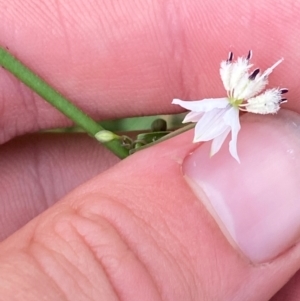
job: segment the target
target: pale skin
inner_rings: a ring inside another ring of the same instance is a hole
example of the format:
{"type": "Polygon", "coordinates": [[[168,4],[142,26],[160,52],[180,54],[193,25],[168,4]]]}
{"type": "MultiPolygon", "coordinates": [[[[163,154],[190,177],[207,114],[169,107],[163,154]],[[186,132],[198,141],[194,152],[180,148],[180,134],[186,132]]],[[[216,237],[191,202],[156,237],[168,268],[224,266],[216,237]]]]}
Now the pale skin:
{"type": "MultiPolygon", "coordinates": [[[[1,186],[0,221],[1,228],[0,261],[0,295],[3,300],[252,300],[299,300],[299,284],[296,272],[300,267],[300,246],[292,248],[268,264],[254,266],[229,244],[206,209],[188,188],[181,174],[180,165],[186,155],[196,147],[191,143],[193,133],[189,132],[150,149],[140,152],[120,163],[114,156],[91,139],[82,135],[33,135],[10,141],[15,137],[48,128],[70,125],[66,119],[5,71],[0,71],[1,132],[0,140],[3,144],[0,149],[1,186]]],[[[171,105],[172,98],[193,99],[222,96],[224,92],[218,73],[220,59],[225,59],[229,50],[241,56],[252,48],[254,55],[253,61],[265,69],[283,56],[284,62],[272,76],[272,85],[289,87],[289,103],[284,107],[300,113],[299,64],[300,37],[298,33],[300,6],[298,1],[169,1],[24,1],[12,1],[0,0],[0,43],[93,117],[103,119],[150,114],[175,113],[180,109],[171,105]]]]}

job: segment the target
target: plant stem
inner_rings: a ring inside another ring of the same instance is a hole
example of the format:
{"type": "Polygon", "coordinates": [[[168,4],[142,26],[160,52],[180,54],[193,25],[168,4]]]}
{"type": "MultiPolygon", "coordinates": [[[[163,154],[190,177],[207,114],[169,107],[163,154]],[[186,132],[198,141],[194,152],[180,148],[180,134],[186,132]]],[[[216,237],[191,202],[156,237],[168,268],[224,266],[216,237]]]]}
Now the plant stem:
{"type": "Polygon", "coordinates": [[[157,144],[174,137],[195,127],[195,123],[191,123],[174,131],[151,143],[147,144],[143,146],[141,146],[135,149],[133,149],[129,152],[132,154],[139,151],[147,148],[157,144]]]}
{"type": "MultiPolygon", "coordinates": [[[[0,65],[2,66],[10,72],[22,82],[56,108],[75,123],[81,127],[90,135],[94,137],[96,133],[105,129],[59,93],[23,64],[2,47],[0,47],[0,65]]],[[[116,155],[120,158],[126,158],[130,152],[121,145],[121,140],[114,140],[109,142],[103,143],[103,145],[113,152],[116,155]]]]}

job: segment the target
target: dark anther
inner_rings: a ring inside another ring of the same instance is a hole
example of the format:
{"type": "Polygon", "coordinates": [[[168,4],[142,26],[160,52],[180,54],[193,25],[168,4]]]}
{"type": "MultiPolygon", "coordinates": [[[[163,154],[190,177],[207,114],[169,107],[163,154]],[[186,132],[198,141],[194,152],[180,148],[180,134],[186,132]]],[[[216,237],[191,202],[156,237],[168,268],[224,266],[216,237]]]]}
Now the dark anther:
{"type": "Polygon", "coordinates": [[[286,103],[288,100],[285,98],[284,98],[280,100],[281,105],[282,103],[286,103]]]}
{"type": "Polygon", "coordinates": [[[252,50],[249,50],[247,57],[247,60],[250,60],[252,57],[252,50]]]}
{"type": "Polygon", "coordinates": [[[258,68],[256,69],[250,74],[248,78],[250,79],[248,80],[254,80],[260,71],[260,69],[258,68]]]}
{"type": "Polygon", "coordinates": [[[288,92],[288,89],[287,88],[283,88],[281,89],[280,90],[281,94],[284,94],[288,92]]]}
{"type": "Polygon", "coordinates": [[[227,58],[227,63],[231,63],[233,59],[233,52],[229,52],[228,59],[227,58]]]}

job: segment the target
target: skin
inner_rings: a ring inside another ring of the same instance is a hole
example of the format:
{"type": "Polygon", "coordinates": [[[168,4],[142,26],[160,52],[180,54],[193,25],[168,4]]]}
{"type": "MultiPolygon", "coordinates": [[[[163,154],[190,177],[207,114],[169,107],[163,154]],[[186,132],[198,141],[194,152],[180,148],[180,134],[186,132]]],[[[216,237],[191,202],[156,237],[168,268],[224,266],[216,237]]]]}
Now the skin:
{"type": "MultiPolygon", "coordinates": [[[[5,300],[54,300],[268,300],[299,300],[299,245],[293,248],[267,264],[254,265],[232,248],[210,215],[188,187],[181,174],[180,165],[184,159],[196,146],[191,143],[193,133],[189,132],[157,146],[137,154],[121,162],[91,139],[82,135],[29,135],[11,139],[43,129],[69,125],[66,119],[4,70],[0,70],[1,129],[0,134],[1,197],[0,296],[5,300]],[[284,286],[295,273],[294,279],[284,286]]],[[[192,1],[78,1],[0,1],[0,43],[66,96],[95,118],[105,119],[142,115],[179,112],[181,108],[171,105],[172,98],[193,99],[224,96],[224,92],[218,73],[219,60],[225,59],[230,49],[239,56],[252,49],[254,54],[253,62],[265,69],[283,56],[285,61],[272,76],[272,86],[288,86],[290,102],[284,107],[300,113],[298,74],[300,38],[298,34],[300,6],[297,1],[192,1]]]]}

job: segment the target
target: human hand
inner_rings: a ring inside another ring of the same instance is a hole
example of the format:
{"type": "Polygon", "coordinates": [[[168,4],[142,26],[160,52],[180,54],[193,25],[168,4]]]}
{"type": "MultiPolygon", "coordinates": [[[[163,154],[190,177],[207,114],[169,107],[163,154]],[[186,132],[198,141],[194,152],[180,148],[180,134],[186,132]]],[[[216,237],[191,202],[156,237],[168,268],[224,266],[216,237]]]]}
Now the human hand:
{"type": "MultiPolygon", "coordinates": [[[[22,137],[1,146],[1,208],[0,219],[4,238],[75,187],[109,167],[107,171],[80,186],[0,244],[0,289],[3,300],[40,300],[45,297],[57,300],[116,300],[216,300],[267,300],[277,292],[299,268],[300,246],[286,249],[282,240],[298,227],[299,207],[292,208],[293,217],[285,203],[299,194],[296,175],[299,168],[296,158],[299,148],[296,128],[291,124],[299,124],[299,115],[284,112],[274,116],[244,116],[238,144],[242,165],[229,158],[225,147],[212,160],[207,157],[208,144],[202,144],[193,158],[200,167],[196,174],[190,161],[184,159],[199,145],[192,145],[190,132],[139,153],[115,165],[119,161],[89,138],[81,136],[59,135],[22,137]],[[257,207],[273,198],[274,206],[259,217],[248,211],[245,217],[256,226],[268,216],[274,217],[285,210],[291,221],[288,230],[275,236],[276,248],[271,249],[267,243],[259,246],[263,255],[269,257],[264,263],[254,264],[229,243],[203,204],[204,197],[197,198],[182,176],[181,165],[185,173],[220,189],[226,201],[246,198],[257,207]],[[286,149],[293,150],[294,154],[285,153],[286,149]]],[[[296,32],[299,9],[294,2],[238,2],[158,1],[139,2],[131,0],[124,3],[105,1],[63,1],[59,3],[31,1],[0,1],[2,22],[0,42],[45,79],[86,111],[99,119],[173,112],[178,109],[170,105],[172,98],[198,99],[223,95],[223,88],[218,73],[219,62],[232,50],[239,56],[252,48],[254,55],[253,61],[260,67],[267,67],[279,58],[284,57],[285,61],[271,77],[271,86],[288,86],[290,102],[284,107],[299,111],[299,93],[297,73],[299,38],[296,32]]],[[[4,71],[0,72],[2,143],[16,136],[41,129],[67,125],[66,119],[4,71]]],[[[273,300],[298,300],[297,275],[273,300]]]]}

